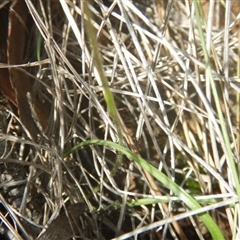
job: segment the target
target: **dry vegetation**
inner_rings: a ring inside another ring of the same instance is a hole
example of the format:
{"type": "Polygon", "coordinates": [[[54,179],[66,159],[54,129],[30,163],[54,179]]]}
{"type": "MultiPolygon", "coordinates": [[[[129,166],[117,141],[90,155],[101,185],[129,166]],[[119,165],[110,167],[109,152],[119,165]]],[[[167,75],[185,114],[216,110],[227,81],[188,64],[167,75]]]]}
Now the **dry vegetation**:
{"type": "Polygon", "coordinates": [[[226,239],[240,239],[239,224],[239,206],[240,188],[238,179],[239,153],[239,89],[240,63],[239,1],[224,1],[94,0],[88,2],[92,13],[91,23],[95,31],[102,66],[97,63],[87,25],[86,6],[82,0],[42,1],[27,0],[23,1],[0,1],[1,28],[0,55],[0,78],[3,103],[0,109],[0,145],[0,232],[10,239],[129,239],[212,239],[211,233],[196,214],[208,211],[221,230],[226,239]],[[106,142],[102,142],[71,151],[76,144],[95,139],[107,140],[122,145],[133,153],[143,158],[170,179],[168,184],[157,179],[138,162],[134,161],[106,142]],[[205,208],[191,209],[180,193],[173,190],[171,180],[197,200],[205,208]],[[115,100],[116,108],[104,100],[109,97],[98,67],[102,69],[115,100]],[[115,116],[111,114],[111,108],[117,110],[115,116]],[[202,25],[204,39],[199,29],[202,25]]]}

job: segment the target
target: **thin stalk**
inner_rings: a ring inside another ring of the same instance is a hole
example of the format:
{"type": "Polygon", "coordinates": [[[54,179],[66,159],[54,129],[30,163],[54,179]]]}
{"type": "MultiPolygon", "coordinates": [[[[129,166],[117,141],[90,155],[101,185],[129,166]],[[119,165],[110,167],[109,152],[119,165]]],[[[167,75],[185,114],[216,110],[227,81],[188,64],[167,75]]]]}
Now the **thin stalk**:
{"type": "Polygon", "coordinates": [[[200,10],[199,12],[200,6],[200,2],[199,0],[195,0],[194,3],[197,22],[198,29],[201,41],[203,53],[204,53],[204,57],[206,64],[206,69],[209,75],[210,82],[217,111],[218,116],[220,121],[220,124],[224,140],[227,153],[227,157],[229,165],[231,169],[236,191],[238,196],[239,201],[240,199],[240,188],[239,179],[233,155],[229,138],[229,134],[227,130],[227,125],[226,127],[225,121],[221,108],[219,98],[217,91],[215,82],[213,78],[212,69],[209,56],[206,47],[203,30],[202,28],[200,10]]]}
{"type": "MultiPolygon", "coordinates": [[[[112,119],[115,124],[120,145],[123,145],[123,136],[120,125],[120,122],[114,98],[112,93],[108,85],[108,83],[107,79],[105,75],[102,61],[98,47],[97,39],[95,31],[93,26],[91,23],[91,19],[93,19],[93,17],[88,5],[88,1],[83,1],[84,11],[87,17],[86,24],[87,28],[87,31],[92,48],[94,63],[96,67],[100,77],[103,89],[104,89],[104,96],[108,109],[109,113],[112,118],[112,119]]],[[[121,163],[122,158],[121,153],[119,153],[117,159],[117,161],[111,173],[112,176],[114,176],[119,167],[121,163]]]]}

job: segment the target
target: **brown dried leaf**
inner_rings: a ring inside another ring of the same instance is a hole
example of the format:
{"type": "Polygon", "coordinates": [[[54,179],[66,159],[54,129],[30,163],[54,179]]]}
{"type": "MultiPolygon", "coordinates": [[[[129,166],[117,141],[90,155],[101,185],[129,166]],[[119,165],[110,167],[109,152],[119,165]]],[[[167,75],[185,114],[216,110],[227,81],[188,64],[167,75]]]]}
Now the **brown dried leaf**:
{"type": "MultiPolygon", "coordinates": [[[[15,1],[10,8],[9,12],[9,16],[8,41],[7,51],[8,57],[8,64],[23,64],[24,55],[25,43],[27,32],[26,23],[28,14],[27,13],[27,9],[25,1],[15,1]]],[[[32,138],[36,140],[39,130],[36,125],[32,117],[31,113],[27,99],[27,93],[30,92],[32,88],[30,83],[29,78],[24,72],[17,68],[10,68],[9,73],[10,79],[16,94],[16,98],[18,107],[19,115],[22,122],[26,127],[31,135],[32,138]]]]}
{"type": "MultiPolygon", "coordinates": [[[[0,9],[0,11],[0,36],[0,62],[3,63],[7,63],[7,39],[8,19],[8,12],[9,10],[7,6],[6,6],[0,9]]],[[[0,68],[0,89],[1,91],[12,103],[16,105],[16,101],[14,89],[13,89],[9,79],[9,76],[8,69],[4,68],[0,68]]]]}

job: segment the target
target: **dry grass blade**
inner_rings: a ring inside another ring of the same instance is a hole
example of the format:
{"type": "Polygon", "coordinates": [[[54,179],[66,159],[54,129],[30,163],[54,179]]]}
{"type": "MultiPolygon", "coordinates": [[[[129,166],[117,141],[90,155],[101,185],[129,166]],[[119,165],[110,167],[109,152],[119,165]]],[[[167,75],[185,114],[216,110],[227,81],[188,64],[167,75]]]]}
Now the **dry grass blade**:
{"type": "MultiPolygon", "coordinates": [[[[85,202],[84,212],[76,211],[76,218],[81,219],[76,232],[74,227],[67,232],[69,237],[95,239],[124,239],[128,237],[134,239],[211,239],[210,235],[197,216],[199,212],[189,211],[183,202],[138,165],[123,157],[120,165],[116,164],[120,153],[104,146],[93,146],[74,152],[63,159],[63,154],[81,142],[96,138],[119,143],[120,130],[123,136],[123,145],[149,162],[169,177],[196,199],[204,207],[198,211],[209,211],[227,239],[236,238],[239,229],[236,181],[232,176],[239,163],[239,62],[239,3],[235,1],[213,1],[101,0],[87,1],[92,17],[90,22],[93,27],[102,66],[99,72],[86,23],[87,17],[82,0],[45,1],[27,0],[23,3],[27,9],[26,22],[29,37],[23,43],[23,61],[8,62],[0,57],[0,75],[5,78],[8,67],[13,71],[21,71],[29,78],[31,93],[22,94],[31,106],[28,112],[36,125],[36,137],[31,139],[27,125],[18,114],[17,107],[8,102],[0,105],[0,115],[6,120],[0,122],[0,184],[1,198],[7,204],[0,204],[3,234],[13,232],[16,238],[36,239],[44,228],[58,221],[62,215],[69,228],[72,217],[62,211],[75,203],[85,202]],[[109,106],[105,101],[101,70],[116,104],[115,109],[120,120],[120,128],[116,128],[116,122],[109,111],[109,106]],[[224,135],[219,111],[221,111],[229,140],[229,145],[224,135]],[[202,22],[202,37],[198,30],[198,21],[202,22]],[[206,43],[206,53],[203,46],[201,36],[206,43]],[[41,107],[45,108],[47,114],[41,114],[41,107]],[[13,212],[12,219],[4,213],[13,212]],[[204,58],[207,53],[210,64],[204,58]],[[116,174],[111,173],[117,165],[116,174]],[[215,84],[211,85],[211,75],[215,84]],[[200,13],[197,19],[196,10],[200,13]],[[34,104],[35,99],[40,106],[34,104]]],[[[0,5],[0,10],[8,10],[12,1],[3,1],[0,5]]],[[[0,53],[4,53],[7,42],[0,41],[0,53]]],[[[10,92],[8,97],[12,100],[14,93],[10,92]]],[[[6,89],[0,89],[6,95],[6,89]]]]}

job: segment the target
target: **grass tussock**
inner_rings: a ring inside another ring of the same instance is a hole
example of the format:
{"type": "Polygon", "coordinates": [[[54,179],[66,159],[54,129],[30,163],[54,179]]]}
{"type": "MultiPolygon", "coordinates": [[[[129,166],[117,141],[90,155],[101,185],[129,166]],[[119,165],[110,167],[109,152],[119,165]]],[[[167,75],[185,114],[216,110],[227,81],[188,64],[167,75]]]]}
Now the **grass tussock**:
{"type": "Polygon", "coordinates": [[[1,233],[11,235],[16,239],[50,239],[54,236],[61,239],[237,239],[239,235],[239,201],[240,197],[239,174],[239,115],[240,40],[239,25],[239,1],[148,1],[137,0],[107,1],[30,1],[26,2],[29,20],[29,37],[26,41],[25,62],[20,66],[6,66],[10,68],[18,67],[30,78],[32,93],[27,95],[32,117],[39,131],[37,139],[33,138],[27,126],[18,116],[18,109],[10,104],[1,109],[0,134],[0,167],[1,233]]]}

